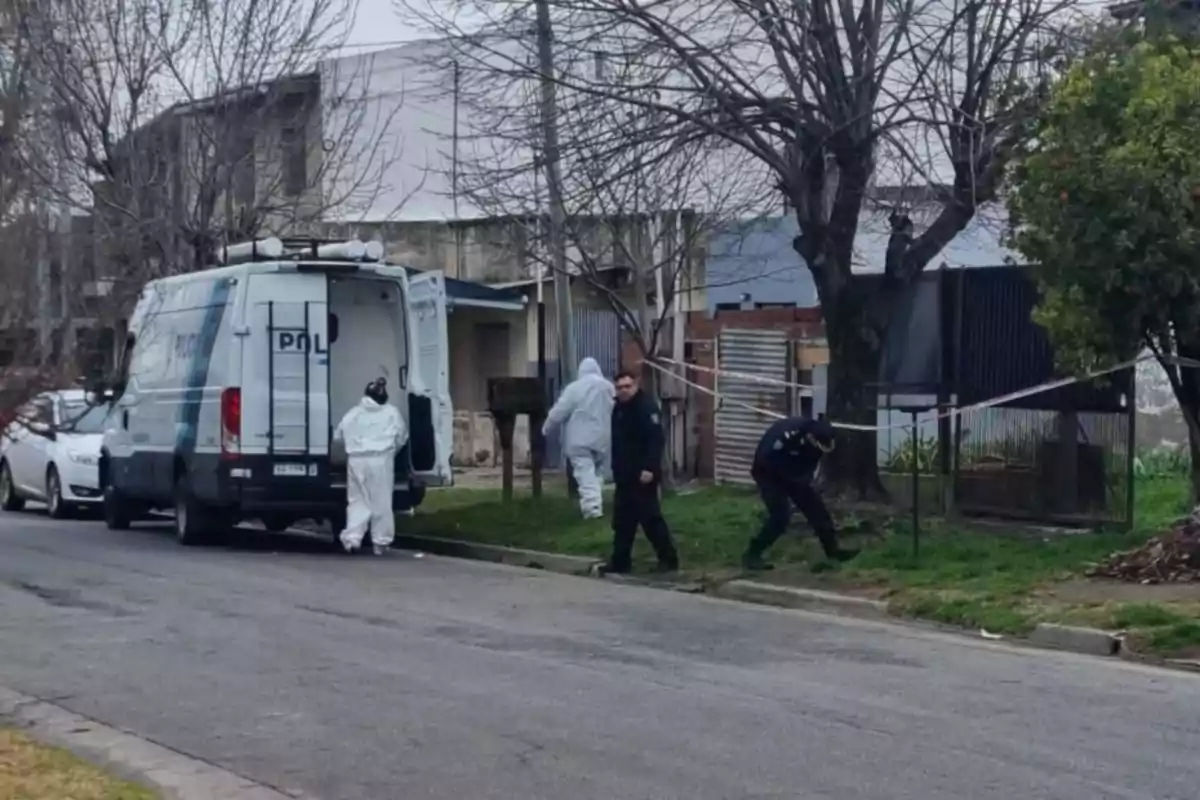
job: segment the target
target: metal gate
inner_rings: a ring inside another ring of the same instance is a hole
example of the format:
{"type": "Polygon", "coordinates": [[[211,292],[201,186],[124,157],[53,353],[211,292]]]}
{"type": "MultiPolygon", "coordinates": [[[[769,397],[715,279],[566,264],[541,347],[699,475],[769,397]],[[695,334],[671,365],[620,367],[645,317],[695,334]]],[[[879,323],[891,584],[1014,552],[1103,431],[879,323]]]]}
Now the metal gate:
{"type": "Polygon", "coordinates": [[[749,410],[747,405],[781,414],[790,412],[787,386],[757,381],[729,373],[755,376],[784,383],[790,379],[789,342],[785,332],[768,330],[723,330],[719,333],[717,355],[718,373],[714,387],[720,398],[715,415],[715,478],[718,482],[749,483],[753,453],[763,433],[776,418],[749,410]]]}

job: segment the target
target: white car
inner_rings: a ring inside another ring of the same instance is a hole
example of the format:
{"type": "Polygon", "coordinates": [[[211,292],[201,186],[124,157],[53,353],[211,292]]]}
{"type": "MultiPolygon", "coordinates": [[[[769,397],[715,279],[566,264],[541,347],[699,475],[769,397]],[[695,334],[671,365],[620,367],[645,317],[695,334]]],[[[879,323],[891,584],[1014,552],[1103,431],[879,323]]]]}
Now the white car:
{"type": "Polygon", "coordinates": [[[74,389],[41,393],[17,410],[14,421],[0,434],[0,508],[6,511],[20,511],[27,500],[45,503],[52,518],[65,518],[84,508],[99,508],[103,498],[99,480],[99,461],[106,420],[111,410],[108,404],[91,405],[84,390],[74,389]]]}

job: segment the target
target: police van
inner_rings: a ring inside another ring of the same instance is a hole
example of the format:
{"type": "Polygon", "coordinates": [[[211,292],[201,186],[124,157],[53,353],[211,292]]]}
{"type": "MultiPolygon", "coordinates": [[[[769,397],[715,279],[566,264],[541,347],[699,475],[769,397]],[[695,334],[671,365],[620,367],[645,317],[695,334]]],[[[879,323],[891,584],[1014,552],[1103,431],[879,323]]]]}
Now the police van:
{"type": "Polygon", "coordinates": [[[347,472],[331,434],[343,415],[360,400],[369,381],[386,377],[390,399],[405,418],[411,439],[397,454],[394,499],[397,510],[418,506],[427,486],[451,483],[452,408],[449,393],[446,294],[443,273],[432,271],[409,275],[405,269],[382,263],[382,243],[305,241],[270,238],[222,248],[215,268],[157,280],[145,286],[132,315],[99,464],[106,522],[111,529],[125,529],[136,516],[151,510],[174,509],[176,534],[183,544],[198,543],[247,519],[261,519],[270,530],[281,530],[299,519],[329,520],[336,534],[344,525],[347,472]]]}

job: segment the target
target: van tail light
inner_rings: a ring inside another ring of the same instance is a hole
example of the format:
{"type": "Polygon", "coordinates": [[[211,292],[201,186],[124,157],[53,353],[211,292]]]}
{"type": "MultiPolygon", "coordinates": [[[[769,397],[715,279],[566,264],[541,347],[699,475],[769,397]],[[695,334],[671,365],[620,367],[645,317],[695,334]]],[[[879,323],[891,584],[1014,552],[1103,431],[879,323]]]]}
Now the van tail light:
{"type": "Polygon", "coordinates": [[[240,455],[241,417],[241,396],[239,388],[227,388],[222,391],[220,399],[221,449],[222,459],[237,459],[240,455]]]}

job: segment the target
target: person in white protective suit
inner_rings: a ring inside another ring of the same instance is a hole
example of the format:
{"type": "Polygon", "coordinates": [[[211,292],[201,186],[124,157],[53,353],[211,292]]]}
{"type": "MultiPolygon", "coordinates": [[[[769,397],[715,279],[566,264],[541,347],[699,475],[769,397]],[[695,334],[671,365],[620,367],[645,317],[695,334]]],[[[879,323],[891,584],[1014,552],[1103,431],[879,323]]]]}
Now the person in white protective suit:
{"type": "Polygon", "coordinates": [[[347,459],[347,505],[346,528],[339,534],[344,551],[351,553],[359,550],[369,527],[376,556],[384,554],[394,540],[394,519],[392,499],[394,484],[394,461],[397,451],[407,443],[408,435],[406,424],[398,409],[387,402],[386,379],[380,377],[367,386],[364,396],[357,405],[347,412],[335,430],[334,438],[344,442],[347,459]]]}
{"type": "Polygon", "coordinates": [[[565,426],[563,453],[568,460],[579,489],[580,509],[585,519],[592,519],[602,517],[602,488],[603,474],[608,464],[611,447],[611,421],[614,398],[614,385],[604,377],[595,359],[587,357],[580,362],[576,379],[567,386],[549,412],[543,428],[543,436],[559,426],[565,426]]]}

